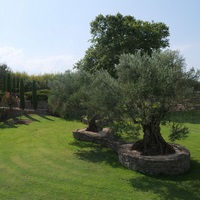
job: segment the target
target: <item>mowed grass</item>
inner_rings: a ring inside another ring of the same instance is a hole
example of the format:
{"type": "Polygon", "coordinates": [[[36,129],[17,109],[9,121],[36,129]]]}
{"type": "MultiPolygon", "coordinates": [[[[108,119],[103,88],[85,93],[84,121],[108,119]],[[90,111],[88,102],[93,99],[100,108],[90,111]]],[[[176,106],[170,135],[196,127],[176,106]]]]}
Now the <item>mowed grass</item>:
{"type": "MultiPolygon", "coordinates": [[[[136,199],[140,200],[157,199],[169,200],[180,199],[200,199],[200,113],[191,113],[177,114],[176,119],[181,120],[190,128],[190,135],[185,141],[176,142],[188,148],[191,153],[191,168],[187,174],[172,177],[168,176],[158,176],[154,177],[148,176],[132,171],[121,166],[118,160],[116,153],[109,149],[103,148],[97,145],[89,143],[77,141],[73,139],[72,132],[74,130],[85,126],[77,121],[66,121],[56,117],[40,115],[28,115],[22,118],[32,120],[32,123],[25,125],[24,124],[18,125],[10,123],[0,123],[0,200],[8,200],[34,200],[80,200],[99,200],[121,200],[136,199]]],[[[168,127],[164,126],[162,128],[165,138],[167,138],[168,127]]]]}

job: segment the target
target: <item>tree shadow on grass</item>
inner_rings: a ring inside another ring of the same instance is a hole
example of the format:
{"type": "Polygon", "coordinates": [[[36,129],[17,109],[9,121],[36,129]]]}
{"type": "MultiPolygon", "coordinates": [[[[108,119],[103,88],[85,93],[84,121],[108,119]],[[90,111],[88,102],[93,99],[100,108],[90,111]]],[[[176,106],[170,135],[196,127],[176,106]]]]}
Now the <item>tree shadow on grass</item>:
{"type": "Polygon", "coordinates": [[[43,114],[39,114],[37,115],[44,119],[50,121],[54,121],[54,120],[50,118],[43,114]]]}
{"type": "Polygon", "coordinates": [[[70,145],[75,146],[76,146],[82,149],[85,148],[94,148],[100,145],[97,144],[88,142],[76,140],[74,140],[74,141],[69,143],[70,145]]]}
{"type": "Polygon", "coordinates": [[[186,174],[175,176],[142,176],[138,178],[130,179],[130,183],[134,188],[143,192],[150,192],[155,194],[159,196],[159,198],[165,200],[172,199],[182,199],[186,200],[191,199],[200,199],[200,162],[193,160],[191,162],[191,168],[186,174]]]}
{"type": "Polygon", "coordinates": [[[4,122],[0,122],[0,129],[14,128],[18,128],[17,127],[15,124],[8,122],[10,121],[6,121],[4,122]]]}
{"type": "Polygon", "coordinates": [[[75,154],[79,159],[84,160],[95,163],[104,163],[111,166],[115,168],[122,167],[119,162],[117,154],[112,150],[108,148],[105,148],[96,144],[87,142],[80,141],[75,141],[71,143],[71,145],[79,147],[81,149],[78,149],[75,153],[75,154]]]}
{"type": "Polygon", "coordinates": [[[24,114],[25,117],[32,121],[37,122],[41,122],[39,120],[35,119],[32,115],[26,114],[24,114]]]}
{"type": "Polygon", "coordinates": [[[2,122],[0,124],[0,129],[14,128],[18,128],[17,124],[18,125],[27,125],[32,122],[31,120],[19,119],[18,117],[14,117],[10,119],[2,122]]]}

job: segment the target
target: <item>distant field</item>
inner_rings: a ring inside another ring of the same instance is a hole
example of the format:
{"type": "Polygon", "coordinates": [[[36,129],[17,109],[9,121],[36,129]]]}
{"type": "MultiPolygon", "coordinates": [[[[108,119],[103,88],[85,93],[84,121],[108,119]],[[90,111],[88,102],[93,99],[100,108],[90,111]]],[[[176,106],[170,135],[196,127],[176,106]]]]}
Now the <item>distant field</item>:
{"type": "MultiPolygon", "coordinates": [[[[28,120],[26,124],[13,124],[12,122],[0,123],[0,200],[87,200],[143,200],[156,199],[169,200],[181,199],[190,200],[200,199],[200,112],[190,112],[188,113],[178,113],[175,120],[182,120],[190,129],[190,136],[185,140],[176,142],[188,148],[191,153],[191,168],[189,172],[183,175],[173,177],[161,176],[153,177],[140,174],[122,167],[118,161],[117,155],[111,149],[102,148],[97,145],[79,141],[75,141],[72,136],[72,131],[78,128],[84,127],[84,125],[75,121],[66,121],[55,117],[40,115],[28,115],[21,118],[24,120],[28,120]]],[[[164,126],[162,128],[165,138],[167,138],[168,127],[164,126]]]]}

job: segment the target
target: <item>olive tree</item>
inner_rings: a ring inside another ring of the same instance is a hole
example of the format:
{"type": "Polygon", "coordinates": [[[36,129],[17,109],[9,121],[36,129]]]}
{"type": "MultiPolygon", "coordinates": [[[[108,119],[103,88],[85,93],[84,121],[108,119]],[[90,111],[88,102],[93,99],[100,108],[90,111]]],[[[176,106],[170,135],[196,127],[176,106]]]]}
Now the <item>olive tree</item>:
{"type": "MultiPolygon", "coordinates": [[[[196,79],[198,75],[194,70],[186,71],[185,62],[182,56],[176,51],[167,50],[162,52],[153,52],[151,56],[147,54],[141,55],[139,52],[134,55],[128,54],[121,55],[119,63],[116,67],[117,68],[118,78],[123,88],[124,100],[124,104],[127,115],[132,119],[136,119],[138,123],[141,123],[144,135],[142,140],[138,141],[133,145],[132,149],[140,151],[145,155],[161,155],[174,153],[173,147],[164,140],[161,134],[160,123],[166,117],[167,113],[175,109],[177,104],[186,102],[188,95],[191,91],[188,84],[188,79],[196,79]]],[[[187,133],[187,129],[185,128],[181,131],[187,133]]],[[[173,127],[177,129],[177,126],[173,127]]]]}
{"type": "Polygon", "coordinates": [[[115,79],[105,70],[101,70],[96,72],[96,73],[91,75],[91,80],[89,85],[85,85],[83,89],[85,93],[87,96],[87,101],[82,101],[82,105],[86,108],[86,115],[89,120],[89,126],[87,130],[93,131],[96,132],[102,129],[103,127],[108,126],[112,126],[115,121],[119,121],[121,119],[122,115],[122,110],[120,106],[121,106],[122,94],[121,88],[119,82],[115,79]],[[96,124],[96,122],[97,121],[100,123],[96,124]]]}
{"type": "Polygon", "coordinates": [[[53,112],[64,118],[75,117],[78,119],[83,119],[81,118],[86,117],[88,122],[88,126],[87,130],[96,132],[103,128],[101,124],[108,125],[113,122],[114,117],[121,116],[116,113],[118,111],[117,106],[120,99],[121,94],[119,85],[116,79],[112,78],[107,71],[102,70],[95,73],[94,75],[82,70],[78,70],[80,71],[74,72],[68,71],[63,74],[57,75],[49,84],[50,89],[49,102],[53,112]],[[98,119],[98,125],[96,124],[98,119]]]}
{"type": "Polygon", "coordinates": [[[81,101],[85,98],[85,94],[83,93],[81,88],[85,85],[89,85],[90,77],[88,73],[81,72],[77,72],[67,71],[63,74],[54,75],[56,76],[50,81],[49,81],[48,85],[50,88],[50,92],[48,100],[52,110],[53,114],[56,114],[64,118],[75,118],[73,117],[80,118],[84,113],[85,108],[81,105],[81,101]]]}

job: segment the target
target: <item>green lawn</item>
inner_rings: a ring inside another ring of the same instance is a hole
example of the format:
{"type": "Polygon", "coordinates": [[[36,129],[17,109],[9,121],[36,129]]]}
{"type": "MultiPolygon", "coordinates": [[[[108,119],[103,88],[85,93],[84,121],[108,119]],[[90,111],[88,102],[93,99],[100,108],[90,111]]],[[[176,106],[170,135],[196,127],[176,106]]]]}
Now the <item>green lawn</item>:
{"type": "MultiPolygon", "coordinates": [[[[173,177],[161,176],[153,177],[144,175],[127,169],[121,166],[118,161],[117,155],[109,149],[102,148],[97,145],[84,142],[75,141],[72,136],[72,131],[78,128],[84,127],[84,125],[75,121],[65,121],[55,117],[39,115],[29,115],[25,117],[34,122],[27,125],[17,125],[10,123],[0,123],[0,200],[14,200],[18,199],[23,200],[74,200],[78,199],[83,200],[104,200],[127,200],[131,199],[136,200],[161,199],[165,200],[184,199],[200,199],[200,113],[190,113],[186,115],[181,114],[177,119],[181,119],[189,127],[191,132],[189,137],[185,140],[177,143],[184,145],[191,151],[191,168],[189,172],[183,175],[173,177]]],[[[162,128],[165,136],[168,129],[166,126],[162,128]]]]}

